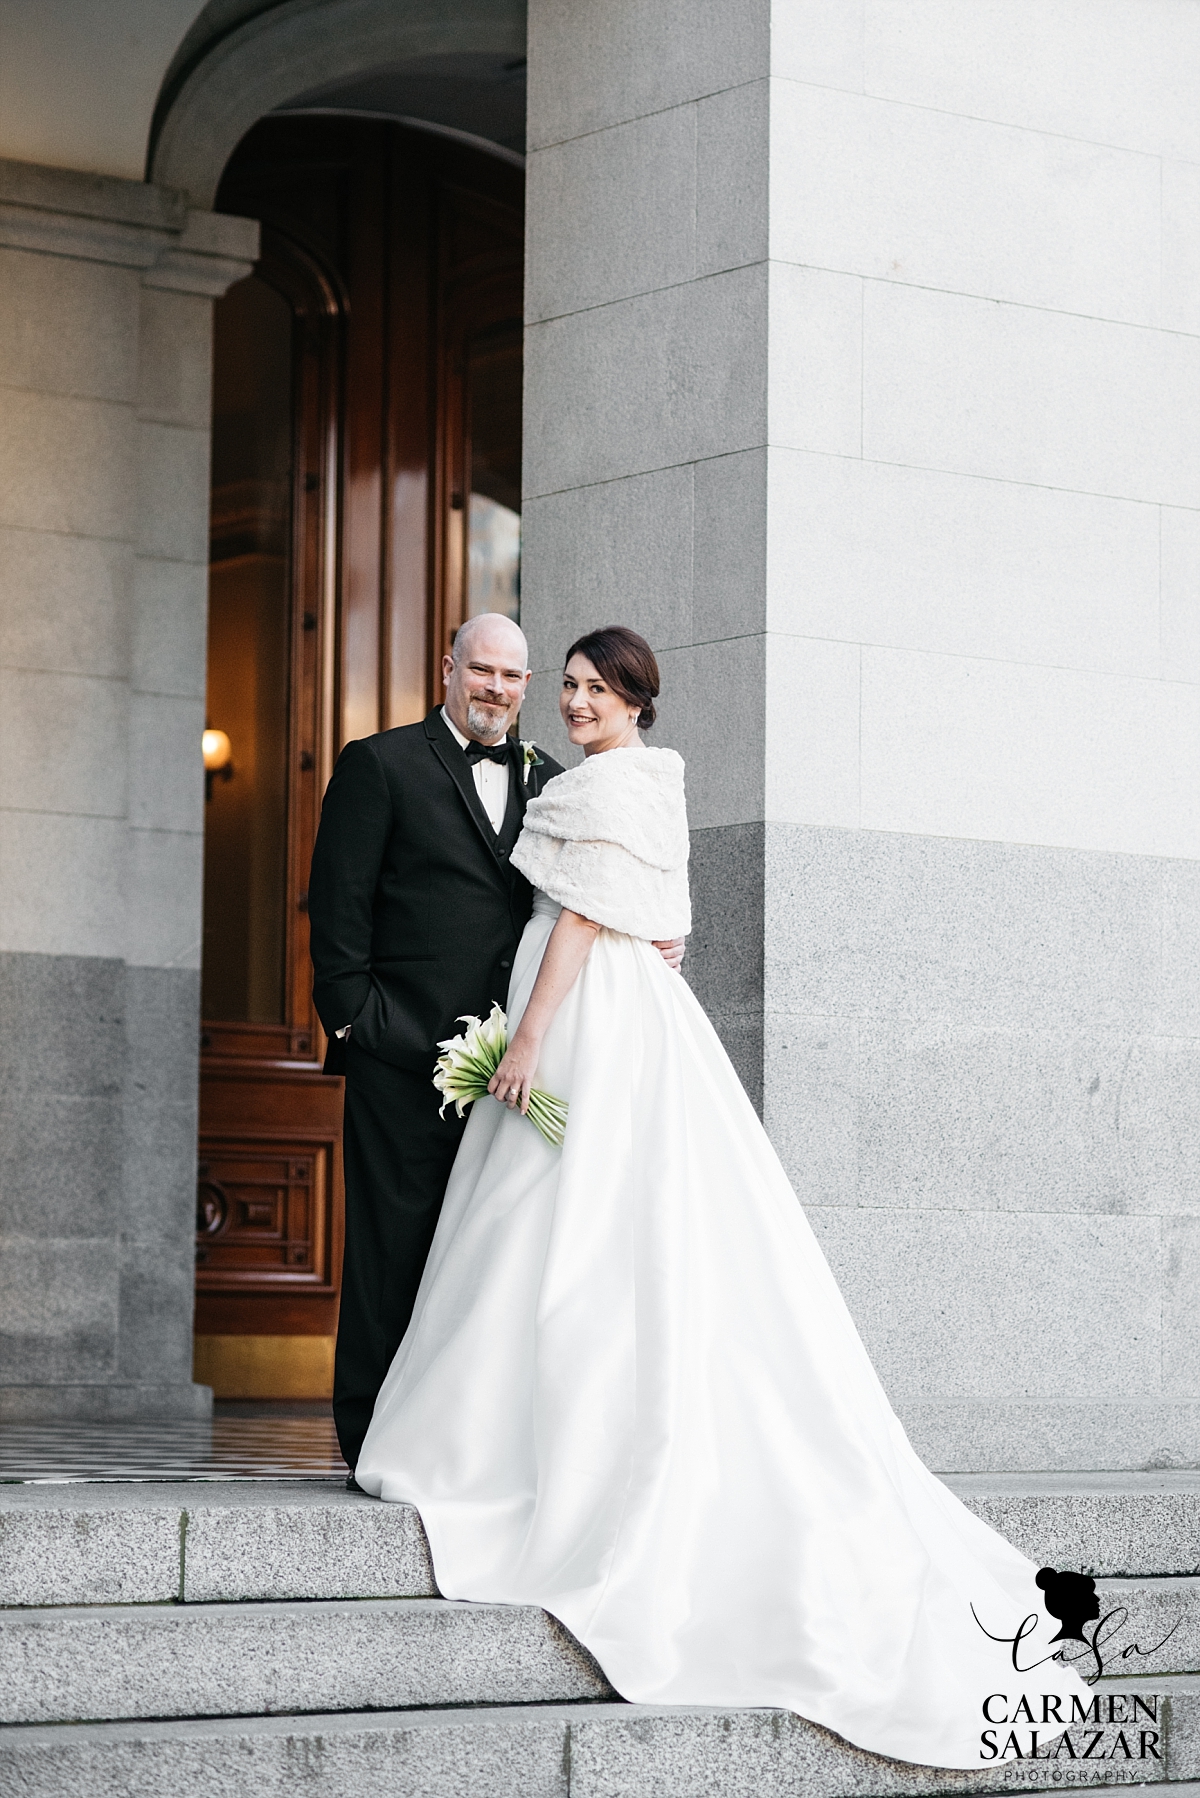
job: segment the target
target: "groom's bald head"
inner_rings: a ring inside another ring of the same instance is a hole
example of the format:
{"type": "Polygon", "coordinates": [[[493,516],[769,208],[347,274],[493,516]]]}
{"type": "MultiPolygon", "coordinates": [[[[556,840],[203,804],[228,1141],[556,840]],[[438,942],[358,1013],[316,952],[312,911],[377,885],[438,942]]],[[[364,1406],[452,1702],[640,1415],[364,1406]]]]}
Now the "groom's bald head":
{"type": "Polygon", "coordinates": [[[468,619],[457,629],[452,646],[451,659],[454,664],[480,654],[498,653],[512,661],[519,657],[522,670],[528,668],[528,649],[525,637],[518,624],[506,615],[497,613],[483,613],[468,619]]]}
{"type": "Polygon", "coordinates": [[[445,710],[452,721],[465,736],[490,745],[499,742],[516,720],[529,678],[527,642],[519,626],[504,614],[487,613],[466,620],[455,635],[452,653],[443,657],[442,673],[446,688],[445,710]]]}

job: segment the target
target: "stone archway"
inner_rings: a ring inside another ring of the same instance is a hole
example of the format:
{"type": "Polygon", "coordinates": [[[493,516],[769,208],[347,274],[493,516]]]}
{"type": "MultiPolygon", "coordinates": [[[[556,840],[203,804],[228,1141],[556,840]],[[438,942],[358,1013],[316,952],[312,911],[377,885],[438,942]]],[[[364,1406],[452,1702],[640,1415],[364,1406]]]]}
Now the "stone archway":
{"type": "Polygon", "coordinates": [[[381,71],[399,75],[459,59],[523,58],[525,49],[525,9],[519,0],[466,0],[454,7],[440,0],[287,0],[222,33],[214,16],[212,48],[195,47],[184,68],[165,83],[149,149],[147,174],[154,183],[186,192],[195,206],[210,208],[222,171],[236,145],[259,118],[299,97],[381,71]]]}

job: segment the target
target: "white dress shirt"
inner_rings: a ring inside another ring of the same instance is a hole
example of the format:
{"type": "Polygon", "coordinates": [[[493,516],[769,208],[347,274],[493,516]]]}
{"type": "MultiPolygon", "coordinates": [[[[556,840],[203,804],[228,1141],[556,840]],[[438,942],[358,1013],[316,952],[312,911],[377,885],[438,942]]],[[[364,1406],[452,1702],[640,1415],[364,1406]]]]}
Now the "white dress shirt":
{"type": "MultiPolygon", "coordinates": [[[[470,764],[477,792],[494,831],[498,834],[502,828],[509,798],[509,767],[507,761],[502,764],[485,758],[470,764]]],[[[441,716],[461,747],[466,750],[470,741],[457,727],[443,707],[441,716]]]]}

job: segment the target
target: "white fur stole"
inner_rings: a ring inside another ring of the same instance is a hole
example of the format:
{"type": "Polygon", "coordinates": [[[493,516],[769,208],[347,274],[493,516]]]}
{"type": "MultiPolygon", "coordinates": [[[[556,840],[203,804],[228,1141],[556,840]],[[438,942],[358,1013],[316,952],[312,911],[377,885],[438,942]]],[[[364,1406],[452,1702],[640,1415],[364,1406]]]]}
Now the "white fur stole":
{"type": "Polygon", "coordinates": [[[561,905],[615,931],[652,941],[686,935],[691,927],[687,869],[689,838],[684,795],[684,762],[674,750],[638,747],[597,753],[550,781],[542,794],[527,803],[522,833],[512,853],[512,863],[537,887],[561,905]]]}

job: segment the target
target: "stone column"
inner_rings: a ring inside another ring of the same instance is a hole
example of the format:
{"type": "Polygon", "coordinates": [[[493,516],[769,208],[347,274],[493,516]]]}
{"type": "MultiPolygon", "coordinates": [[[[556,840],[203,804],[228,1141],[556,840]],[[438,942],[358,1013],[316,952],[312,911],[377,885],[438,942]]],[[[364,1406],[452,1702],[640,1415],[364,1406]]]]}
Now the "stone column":
{"type": "Polygon", "coordinates": [[[198,746],[204,699],[211,300],[253,265],[255,225],[188,210],[181,195],[143,184],[5,162],[0,176],[0,724],[0,1418],[205,1415],[212,1398],[190,1381],[203,788],[198,746]]]}
{"type": "Polygon", "coordinates": [[[767,472],[770,288],[768,252],[769,11],[765,1],[658,7],[651,3],[576,10],[565,0],[535,0],[530,12],[523,612],[536,671],[530,721],[565,754],[553,700],[564,647],[577,632],[603,622],[632,622],[658,651],[665,689],[654,740],[678,747],[687,759],[697,925],[689,967],[754,1099],[762,1101],[763,838],[766,770],[767,472]]]}
{"type": "Polygon", "coordinates": [[[530,721],[557,746],[553,682],[570,636],[601,621],[633,622],[659,650],[667,691],[660,735],[687,755],[697,924],[688,966],[811,1216],[890,1394],[922,1453],[937,1468],[1193,1465],[1200,1450],[1200,1212],[1195,1173],[1200,1134],[1200,307],[1194,275],[1200,126],[1186,96],[1200,72],[1200,17],[1180,8],[1106,7],[1103,34],[1075,8],[1013,0],[980,12],[945,0],[624,0],[609,6],[530,0],[525,564],[523,608],[540,677],[530,721]]]}

